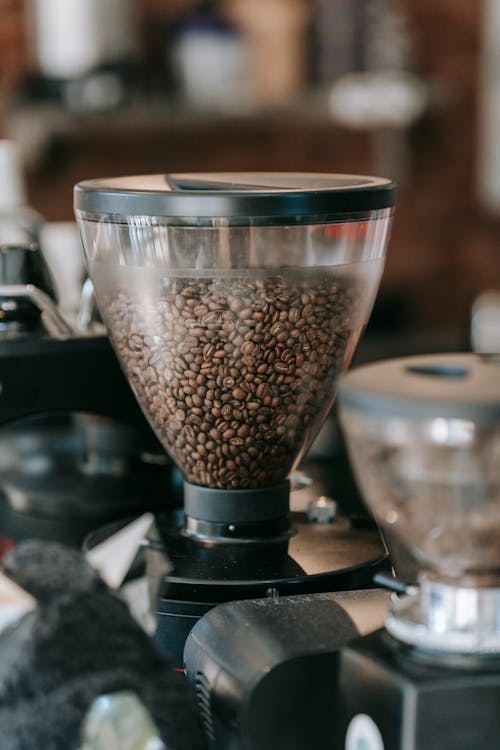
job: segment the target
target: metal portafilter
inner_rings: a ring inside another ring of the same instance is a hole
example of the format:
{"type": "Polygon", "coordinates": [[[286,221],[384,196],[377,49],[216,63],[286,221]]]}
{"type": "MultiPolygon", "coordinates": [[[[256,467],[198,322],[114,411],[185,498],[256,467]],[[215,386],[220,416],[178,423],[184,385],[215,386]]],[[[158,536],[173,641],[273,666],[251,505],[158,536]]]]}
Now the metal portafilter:
{"type": "Polygon", "coordinates": [[[386,537],[390,552],[393,538],[406,551],[418,568],[418,586],[412,588],[409,595],[397,598],[386,620],[386,629],[398,640],[425,650],[447,654],[500,655],[500,363],[498,358],[471,354],[448,354],[391,360],[360,367],[341,379],[339,387],[339,413],[353,467],[364,497],[386,537]]]}

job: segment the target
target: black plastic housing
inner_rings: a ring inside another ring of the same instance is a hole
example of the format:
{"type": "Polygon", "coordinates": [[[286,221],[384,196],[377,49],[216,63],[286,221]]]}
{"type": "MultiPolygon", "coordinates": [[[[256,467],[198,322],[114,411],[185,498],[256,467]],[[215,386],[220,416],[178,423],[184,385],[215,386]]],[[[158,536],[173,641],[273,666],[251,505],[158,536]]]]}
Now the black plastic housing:
{"type": "Polygon", "coordinates": [[[347,748],[382,748],[386,750],[464,750],[497,750],[499,746],[500,728],[500,658],[492,657],[442,655],[412,650],[393,639],[382,629],[351,644],[342,651],[339,668],[339,709],[338,734],[332,747],[347,748]]]}
{"type": "Polygon", "coordinates": [[[331,748],[336,728],[338,650],[359,635],[380,626],[389,601],[387,593],[376,590],[296,596],[235,602],[222,605],[210,611],[194,627],[187,641],[184,654],[187,676],[195,686],[209,744],[219,750],[321,750],[331,748]]]}

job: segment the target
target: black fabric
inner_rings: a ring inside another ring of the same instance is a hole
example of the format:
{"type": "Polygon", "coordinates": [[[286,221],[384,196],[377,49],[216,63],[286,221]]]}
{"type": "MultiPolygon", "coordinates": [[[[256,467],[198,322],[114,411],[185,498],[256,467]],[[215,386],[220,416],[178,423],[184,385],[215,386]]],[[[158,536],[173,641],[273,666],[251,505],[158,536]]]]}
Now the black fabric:
{"type": "Polygon", "coordinates": [[[93,700],[99,695],[124,690],[134,690],[152,716],[168,750],[201,750],[205,745],[191,688],[183,676],[177,673],[159,652],[153,642],[133,620],[125,604],[107,589],[79,554],[58,545],[30,542],[19,545],[5,562],[5,572],[38,599],[38,610],[26,616],[21,624],[0,636],[0,654],[10,654],[0,665],[0,749],[6,750],[72,750],[79,747],[81,723],[93,700]]]}
{"type": "Polygon", "coordinates": [[[102,580],[85,560],[83,555],[77,550],[54,543],[48,543],[32,540],[27,540],[16,546],[15,550],[5,557],[2,568],[5,573],[36,598],[39,603],[44,604],[63,595],[72,592],[80,592],[96,590],[106,590],[106,586],[102,580]]]}

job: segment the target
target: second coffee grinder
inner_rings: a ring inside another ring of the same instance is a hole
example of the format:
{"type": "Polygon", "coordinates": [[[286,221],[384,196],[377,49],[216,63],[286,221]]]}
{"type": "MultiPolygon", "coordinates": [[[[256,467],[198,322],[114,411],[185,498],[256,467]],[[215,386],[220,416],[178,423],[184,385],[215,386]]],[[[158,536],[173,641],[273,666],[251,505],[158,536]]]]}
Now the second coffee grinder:
{"type": "Polygon", "coordinates": [[[409,357],[370,364],[344,375],[339,385],[339,411],[353,465],[367,503],[382,528],[412,557],[418,574],[410,586],[402,585],[386,618],[385,628],[349,644],[341,652],[336,711],[338,746],[350,750],[428,750],[496,749],[499,745],[500,650],[500,364],[497,356],[482,356],[467,353],[409,357]]]}

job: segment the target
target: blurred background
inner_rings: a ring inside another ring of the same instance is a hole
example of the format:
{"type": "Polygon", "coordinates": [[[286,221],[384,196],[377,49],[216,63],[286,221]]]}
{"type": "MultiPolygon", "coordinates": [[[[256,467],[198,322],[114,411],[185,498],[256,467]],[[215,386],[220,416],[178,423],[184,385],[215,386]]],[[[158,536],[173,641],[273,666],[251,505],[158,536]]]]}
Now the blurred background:
{"type": "Polygon", "coordinates": [[[480,309],[483,321],[497,311],[500,278],[500,1],[496,0],[115,0],[0,0],[0,136],[16,142],[28,202],[52,225],[73,221],[72,192],[75,182],[87,178],[149,172],[221,170],[277,170],[364,173],[393,177],[399,184],[399,200],[387,266],[376,307],[360,352],[363,357],[469,348],[472,311],[480,309]]]}

